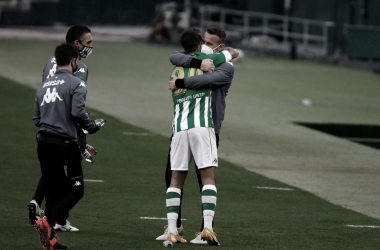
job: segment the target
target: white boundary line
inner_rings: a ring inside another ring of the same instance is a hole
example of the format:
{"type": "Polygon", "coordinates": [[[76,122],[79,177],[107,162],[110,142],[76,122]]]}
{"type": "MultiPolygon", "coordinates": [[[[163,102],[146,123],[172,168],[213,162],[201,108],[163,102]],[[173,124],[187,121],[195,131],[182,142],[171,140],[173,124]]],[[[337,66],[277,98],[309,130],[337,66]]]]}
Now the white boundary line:
{"type": "Polygon", "coordinates": [[[88,179],[84,179],[85,182],[105,182],[102,180],[94,180],[88,179]]]}
{"type": "Polygon", "coordinates": [[[292,188],[284,188],[270,187],[260,186],[255,187],[258,189],[262,189],[275,190],[290,191],[294,191],[294,189],[292,188]]]}
{"type": "MultiPolygon", "coordinates": [[[[144,219],[155,220],[167,220],[167,218],[152,217],[140,217],[140,219],[144,219]]],[[[183,220],[188,220],[186,219],[180,219],[183,220]]]]}
{"type": "Polygon", "coordinates": [[[361,228],[380,228],[380,226],[370,225],[344,225],[348,227],[361,228]]]}
{"type": "Polygon", "coordinates": [[[125,131],[121,134],[125,135],[138,136],[155,136],[155,134],[149,133],[145,133],[129,132],[125,131]]]}

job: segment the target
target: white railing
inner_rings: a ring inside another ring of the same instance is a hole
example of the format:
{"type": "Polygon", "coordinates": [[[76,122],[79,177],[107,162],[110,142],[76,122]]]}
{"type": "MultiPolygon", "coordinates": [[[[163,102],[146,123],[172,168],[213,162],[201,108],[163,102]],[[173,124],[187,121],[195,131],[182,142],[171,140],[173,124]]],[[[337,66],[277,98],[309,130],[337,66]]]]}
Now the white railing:
{"type": "Polygon", "coordinates": [[[316,42],[322,44],[322,48],[325,55],[328,53],[328,42],[329,28],[334,27],[335,23],[331,21],[322,21],[307,19],[292,17],[281,15],[265,13],[245,11],[226,9],[213,6],[204,6],[206,5],[200,7],[200,26],[203,33],[209,26],[218,26],[226,31],[241,32],[244,39],[249,39],[251,35],[260,33],[263,35],[281,36],[284,42],[288,42],[290,39],[302,41],[302,44],[305,50],[307,50],[310,42],[316,42]],[[243,25],[229,24],[225,23],[227,15],[234,15],[232,16],[243,18],[243,25]],[[310,34],[309,30],[311,26],[321,27],[322,31],[321,34],[310,34]],[[302,32],[289,31],[289,28],[294,25],[302,25],[302,32]],[[219,21],[213,21],[208,19],[211,14],[216,14],[219,13],[220,15],[219,21]],[[251,19],[261,19],[261,25],[251,25],[251,19]],[[274,21],[283,23],[274,28],[269,24],[274,21]]]}

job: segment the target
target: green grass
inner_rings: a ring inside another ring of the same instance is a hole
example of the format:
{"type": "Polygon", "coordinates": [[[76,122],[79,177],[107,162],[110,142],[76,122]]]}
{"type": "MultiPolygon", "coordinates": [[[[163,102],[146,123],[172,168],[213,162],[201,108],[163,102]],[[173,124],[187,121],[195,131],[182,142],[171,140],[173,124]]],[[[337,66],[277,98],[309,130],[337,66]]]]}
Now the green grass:
{"type": "MultiPolygon", "coordinates": [[[[162,247],[162,243],[154,240],[163,230],[166,220],[143,220],[139,217],[165,217],[165,191],[164,176],[169,138],[160,136],[126,136],[122,132],[149,132],[140,128],[132,126],[100,112],[90,109],[93,118],[107,117],[107,124],[97,134],[89,136],[88,142],[99,151],[94,164],[83,163],[85,179],[103,179],[104,183],[85,183],[85,196],[72,211],[69,220],[81,230],[77,233],[59,233],[62,242],[68,245],[70,249],[152,249],[162,247]]],[[[331,204],[309,193],[296,188],[292,191],[257,189],[258,186],[277,187],[291,187],[287,185],[247,171],[221,159],[217,174],[218,200],[214,230],[218,233],[222,249],[377,249],[380,244],[379,229],[345,227],[346,224],[363,225],[380,225],[380,221],[331,204]]],[[[21,249],[43,249],[38,240],[38,236],[29,223],[26,206],[33,194],[41,174],[36,153],[35,135],[38,129],[34,127],[32,119],[35,90],[20,85],[13,81],[0,77],[0,106],[2,141],[0,148],[1,153],[0,162],[1,169],[0,210],[0,246],[0,250],[21,249]]],[[[201,220],[200,197],[193,168],[191,169],[185,187],[183,214],[186,239],[191,240],[195,232],[199,230],[201,220]]],[[[187,244],[176,244],[175,248],[190,249],[205,248],[209,247],[187,244]]]]}

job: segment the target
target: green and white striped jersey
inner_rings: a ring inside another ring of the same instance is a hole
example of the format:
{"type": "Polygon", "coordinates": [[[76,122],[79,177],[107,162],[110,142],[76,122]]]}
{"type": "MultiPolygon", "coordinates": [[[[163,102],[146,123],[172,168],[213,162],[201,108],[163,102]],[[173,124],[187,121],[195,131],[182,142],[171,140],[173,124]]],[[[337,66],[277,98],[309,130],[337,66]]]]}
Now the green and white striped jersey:
{"type": "MultiPolygon", "coordinates": [[[[214,127],[211,114],[211,88],[194,90],[181,88],[171,93],[174,105],[173,119],[172,124],[173,134],[185,130],[197,127],[214,127]]],[[[176,76],[181,79],[188,77],[199,75],[204,74],[200,69],[192,68],[184,68],[181,66],[175,66],[171,74],[176,76]]],[[[226,56],[222,53],[218,53],[207,55],[201,52],[197,52],[190,55],[198,59],[212,59],[215,66],[217,66],[222,63],[226,62],[226,56]]]]}

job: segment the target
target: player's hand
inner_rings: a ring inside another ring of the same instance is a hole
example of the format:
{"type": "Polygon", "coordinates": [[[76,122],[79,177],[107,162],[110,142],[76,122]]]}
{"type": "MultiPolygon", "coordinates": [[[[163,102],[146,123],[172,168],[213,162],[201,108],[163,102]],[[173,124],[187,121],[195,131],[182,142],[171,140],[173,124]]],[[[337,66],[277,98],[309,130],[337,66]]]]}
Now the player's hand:
{"type": "Polygon", "coordinates": [[[225,100],[229,91],[228,89],[227,92],[225,94],[225,100]]]}
{"type": "Polygon", "coordinates": [[[94,129],[90,131],[89,132],[88,130],[89,134],[93,134],[100,130],[100,127],[96,125],[95,125],[94,129]]]}
{"type": "Polygon", "coordinates": [[[213,60],[209,59],[206,59],[202,60],[202,61],[200,69],[203,71],[209,72],[213,72],[215,69],[215,67],[213,63],[213,60]]]}
{"type": "Polygon", "coordinates": [[[175,84],[176,79],[178,79],[178,77],[174,75],[171,76],[172,80],[170,81],[169,82],[169,89],[172,91],[174,91],[178,89],[175,84]]]}

